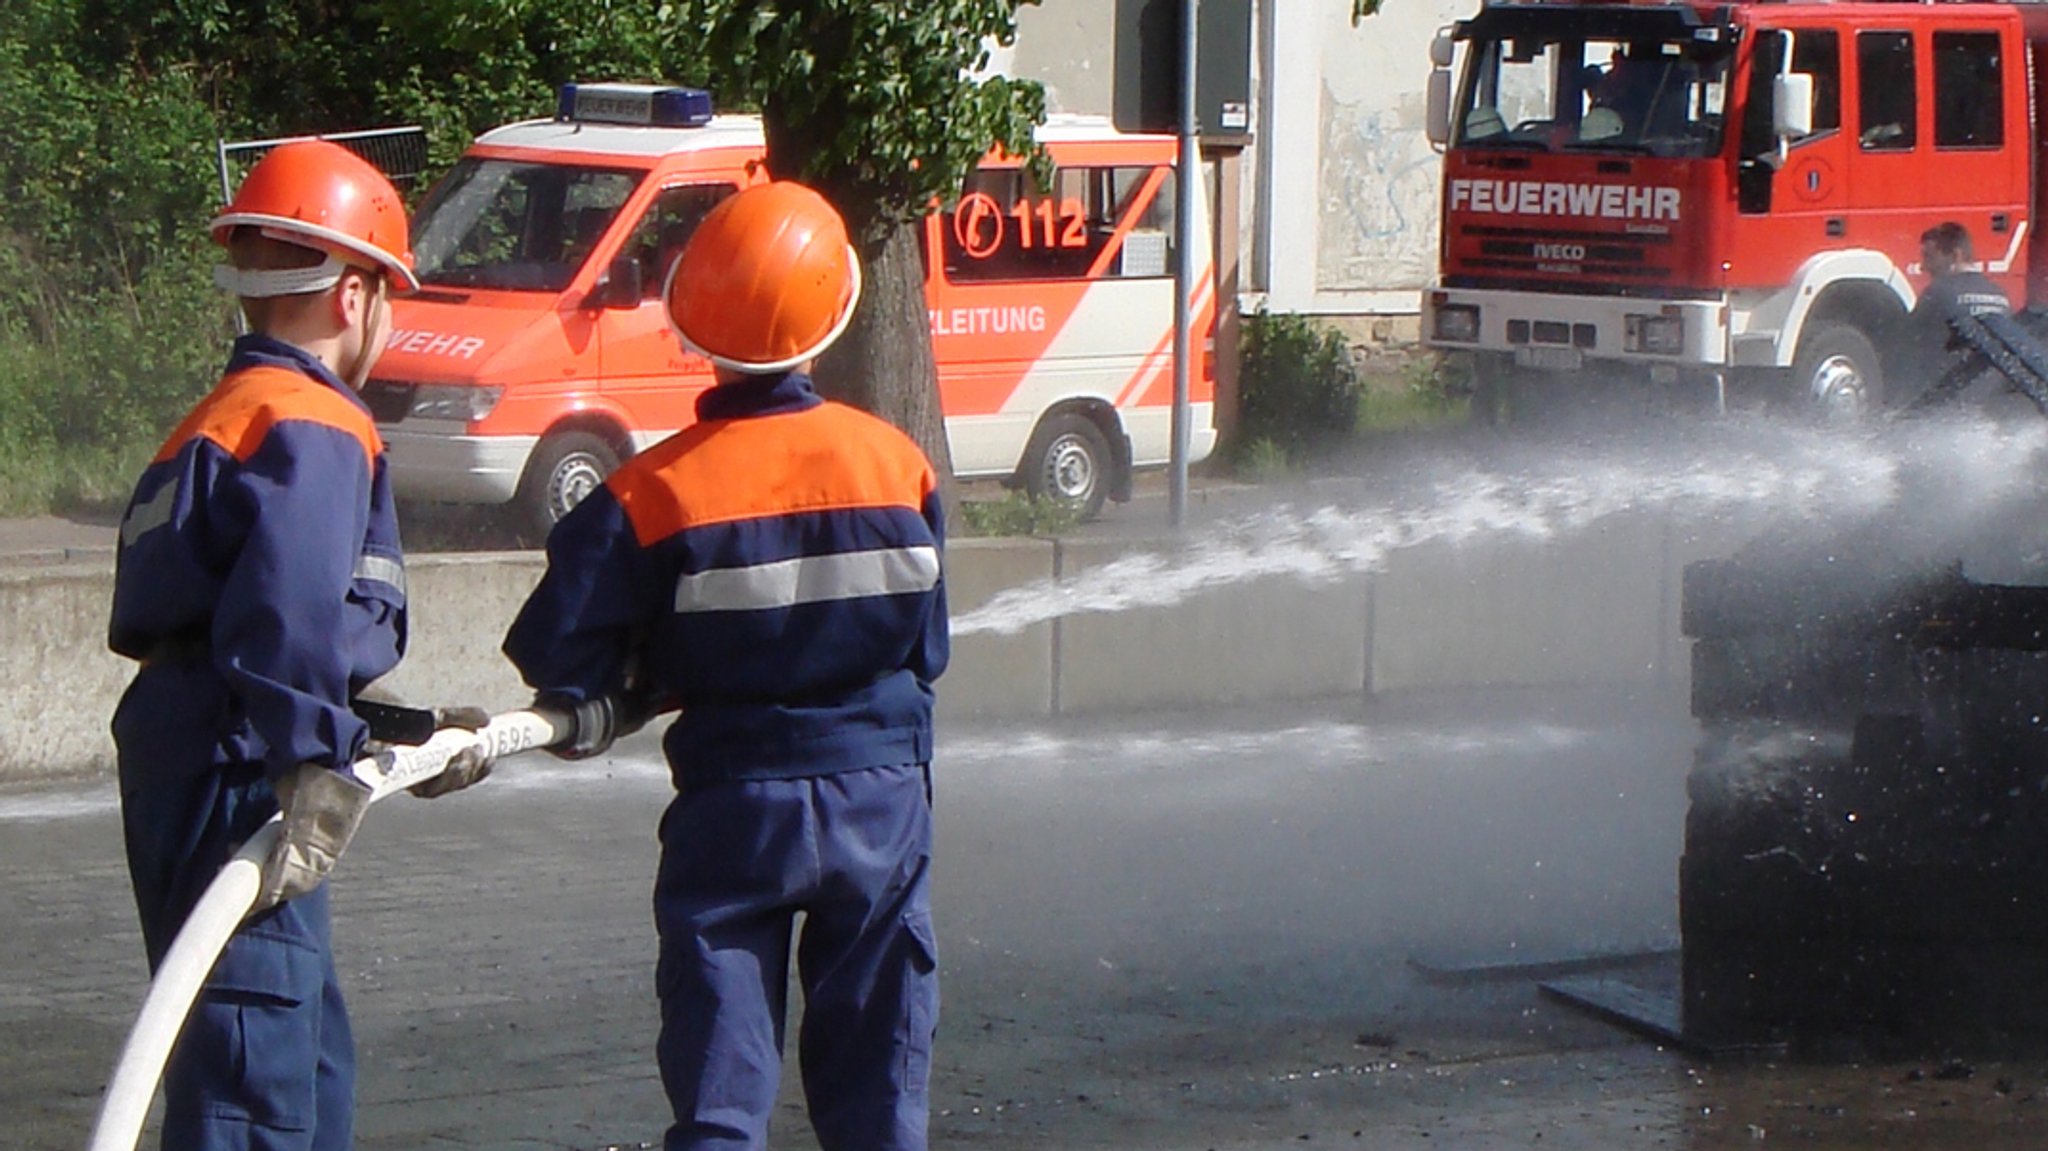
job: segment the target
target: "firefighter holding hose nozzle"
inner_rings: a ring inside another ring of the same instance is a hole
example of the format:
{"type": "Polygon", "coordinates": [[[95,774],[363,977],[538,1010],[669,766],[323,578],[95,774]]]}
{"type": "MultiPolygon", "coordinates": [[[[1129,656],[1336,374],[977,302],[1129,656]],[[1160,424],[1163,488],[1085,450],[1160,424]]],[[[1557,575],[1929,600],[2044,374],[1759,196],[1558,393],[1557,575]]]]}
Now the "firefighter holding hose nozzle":
{"type": "Polygon", "coordinates": [[[677,792],[660,823],[662,854],[653,899],[660,942],[658,1067],[673,1110],[665,1151],[763,1146],[780,1074],[786,987],[796,913],[805,915],[795,958],[806,1003],[798,1051],[812,1123],[826,1151],[921,1151],[926,1145],[930,1057],[937,1010],[936,951],[930,918],[932,686],[949,658],[941,559],[943,514],[934,470],[909,437],[867,413],[820,398],[807,372],[845,328],[859,299],[859,266],[838,213],[814,190],[778,181],[734,194],[704,219],[669,274],[664,301],[680,342],[713,362],[717,383],[698,400],[699,422],[630,461],[558,523],[548,539],[548,570],[510,629],[504,649],[546,706],[577,714],[573,756],[600,753],[623,725],[611,703],[637,674],[641,691],[682,709],[662,740],[677,792]]]}
{"type": "MultiPolygon", "coordinates": [[[[370,164],[332,142],[282,143],[256,164],[210,232],[228,254],[214,280],[237,297],[252,332],[236,341],[221,382],[184,418],[140,477],[120,528],[109,645],[141,664],[113,716],[128,861],[150,965],[155,972],[195,904],[234,852],[281,810],[282,830],[262,872],[259,909],[232,937],[204,986],[166,1070],[162,1145],[168,1151],[346,1151],[352,1145],[354,1049],[332,957],[326,877],[369,805],[371,789],[349,772],[370,738],[350,699],[401,659],[407,631],[405,572],[382,442],[358,393],[390,331],[389,295],[416,290],[404,207],[394,186],[370,164]]],[[[488,771],[486,752],[474,748],[418,791],[431,796],[468,785],[488,771]]],[[[488,716],[466,708],[439,718],[455,726],[480,727],[488,716]]]]}

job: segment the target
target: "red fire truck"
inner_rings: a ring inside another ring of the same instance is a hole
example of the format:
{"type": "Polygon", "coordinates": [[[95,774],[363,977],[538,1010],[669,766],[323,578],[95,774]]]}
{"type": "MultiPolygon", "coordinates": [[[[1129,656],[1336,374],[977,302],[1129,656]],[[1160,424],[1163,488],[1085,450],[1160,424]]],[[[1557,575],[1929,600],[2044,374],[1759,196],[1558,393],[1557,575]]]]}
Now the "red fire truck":
{"type": "Polygon", "coordinates": [[[1645,382],[1697,381],[1724,400],[1732,389],[1769,390],[1829,414],[1905,401],[1932,381],[1914,378],[1906,319],[1924,285],[1917,238],[1931,225],[1954,220],[1969,229],[1980,266],[2018,303],[2041,296],[2031,283],[2048,265],[2034,221],[2037,120],[2048,108],[2033,79],[2048,62],[2048,6],[1975,3],[1587,3],[1519,1],[1490,4],[1437,37],[1429,88],[1430,136],[1444,149],[1440,279],[1423,297],[1424,337],[1433,348],[1472,352],[1483,390],[1564,389],[1598,369],[1645,382]]]}

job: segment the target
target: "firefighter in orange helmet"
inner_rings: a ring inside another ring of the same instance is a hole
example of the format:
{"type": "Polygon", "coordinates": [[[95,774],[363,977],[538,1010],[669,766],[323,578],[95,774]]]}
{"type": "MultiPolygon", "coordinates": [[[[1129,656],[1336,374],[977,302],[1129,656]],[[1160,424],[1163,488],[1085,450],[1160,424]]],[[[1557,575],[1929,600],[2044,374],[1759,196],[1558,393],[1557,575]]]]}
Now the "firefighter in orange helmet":
{"type": "MultiPolygon", "coordinates": [[[[357,392],[387,338],[390,293],[416,290],[404,206],[392,184],[370,164],[331,142],[283,143],[257,163],[210,231],[229,256],[214,278],[237,297],[253,331],[236,342],[221,382],[185,418],[141,475],[120,528],[109,644],[141,665],[114,714],[127,853],[149,961],[156,967],[200,895],[234,851],[283,808],[283,834],[263,872],[262,910],[232,939],[209,977],[166,1070],[163,1147],[177,1151],[346,1151],[352,1142],[353,1046],[331,955],[326,876],[368,805],[369,789],[349,773],[368,736],[349,704],[354,693],[398,663],[407,638],[404,568],[382,442],[357,392]]],[[[468,759],[425,790],[436,793],[474,781],[489,765],[468,759]]]]}
{"type": "Polygon", "coordinates": [[[682,709],[662,739],[677,793],[659,827],[663,850],[655,887],[662,1022],[657,1059],[674,1114],[666,1151],[763,1146],[777,1086],[793,921],[805,913],[797,966],[806,1001],[798,1053],[812,1122],[825,1151],[919,1151],[926,1146],[928,1074],[937,1007],[936,953],[930,913],[932,686],[948,660],[940,498],[934,471],[911,439],[874,416],[820,398],[807,375],[814,359],[843,333],[860,295],[860,269],[839,216],[815,190],[779,181],[738,192],[706,217],[668,277],[664,302],[681,343],[712,361],[718,383],[698,401],[699,422],[626,464],[558,524],[548,540],[549,568],[509,631],[505,651],[545,703],[577,714],[576,755],[599,754],[622,727],[619,700],[636,693],[682,709]]]}

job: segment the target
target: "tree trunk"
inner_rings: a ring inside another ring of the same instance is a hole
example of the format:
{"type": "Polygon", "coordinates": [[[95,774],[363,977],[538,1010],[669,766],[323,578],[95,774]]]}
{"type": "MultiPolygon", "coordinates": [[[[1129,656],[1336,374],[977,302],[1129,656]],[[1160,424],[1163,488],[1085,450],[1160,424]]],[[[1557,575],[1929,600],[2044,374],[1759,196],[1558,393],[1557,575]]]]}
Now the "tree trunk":
{"type": "Polygon", "coordinates": [[[921,221],[892,226],[862,254],[863,294],[851,327],[817,364],[815,381],[823,394],[876,414],[907,432],[925,452],[943,484],[951,485],[951,461],[943,425],[924,286],[921,221]]]}

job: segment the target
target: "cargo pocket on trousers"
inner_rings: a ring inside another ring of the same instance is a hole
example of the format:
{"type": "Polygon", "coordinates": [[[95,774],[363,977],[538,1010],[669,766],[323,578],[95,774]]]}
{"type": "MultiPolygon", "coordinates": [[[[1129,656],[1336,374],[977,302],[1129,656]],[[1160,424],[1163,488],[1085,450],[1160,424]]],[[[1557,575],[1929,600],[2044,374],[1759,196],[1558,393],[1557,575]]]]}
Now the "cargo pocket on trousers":
{"type": "Polygon", "coordinates": [[[932,923],[928,912],[916,912],[904,917],[905,945],[909,952],[904,973],[903,1004],[904,1029],[899,1035],[902,1058],[899,1064],[902,1090],[922,1095],[927,1091],[940,1004],[937,971],[937,947],[932,923]]]}
{"type": "Polygon", "coordinates": [[[259,931],[237,935],[205,984],[181,1048],[182,1058],[206,1113],[280,1130],[307,1131],[315,1112],[316,1075],[320,1057],[320,1017],[325,965],[319,952],[303,940],[259,931]]]}

